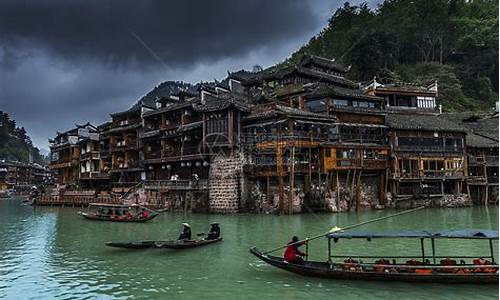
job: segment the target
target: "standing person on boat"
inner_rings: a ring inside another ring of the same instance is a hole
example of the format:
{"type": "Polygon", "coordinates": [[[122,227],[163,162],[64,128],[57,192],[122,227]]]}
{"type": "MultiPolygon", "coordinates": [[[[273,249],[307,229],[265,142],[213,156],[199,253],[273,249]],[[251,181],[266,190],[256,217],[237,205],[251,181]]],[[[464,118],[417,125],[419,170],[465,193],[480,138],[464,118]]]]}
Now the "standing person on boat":
{"type": "Polygon", "coordinates": [[[219,238],[220,236],[220,228],[218,223],[210,223],[211,227],[209,232],[207,236],[207,240],[214,240],[219,238]]]}
{"type": "Polygon", "coordinates": [[[187,223],[182,223],[183,227],[183,231],[180,235],[178,239],[179,240],[190,240],[191,238],[191,229],[189,224],[187,223]]]}
{"type": "Polygon", "coordinates": [[[288,242],[288,245],[284,253],[284,260],[287,262],[297,264],[304,264],[304,261],[303,256],[305,256],[305,253],[299,250],[298,247],[304,245],[304,242],[298,243],[299,239],[297,236],[294,236],[290,242],[288,242]]]}

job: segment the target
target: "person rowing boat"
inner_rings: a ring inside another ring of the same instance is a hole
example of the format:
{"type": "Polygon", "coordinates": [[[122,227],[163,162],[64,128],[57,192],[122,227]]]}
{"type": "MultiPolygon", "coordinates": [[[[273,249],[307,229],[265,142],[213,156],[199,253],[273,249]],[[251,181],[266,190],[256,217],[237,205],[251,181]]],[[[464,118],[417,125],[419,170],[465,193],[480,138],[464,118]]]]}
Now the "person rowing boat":
{"type": "Polygon", "coordinates": [[[303,258],[306,254],[297,248],[305,244],[305,242],[297,243],[299,242],[299,238],[297,236],[293,236],[292,240],[289,242],[287,247],[284,253],[284,260],[287,262],[301,265],[305,263],[303,258]]]}
{"type": "Polygon", "coordinates": [[[187,223],[182,223],[183,227],[183,232],[179,235],[178,240],[186,241],[191,240],[191,229],[189,224],[187,223]]]}
{"type": "Polygon", "coordinates": [[[214,240],[219,238],[220,236],[220,228],[218,223],[211,223],[210,225],[211,227],[208,234],[206,239],[209,240],[214,240]]]}

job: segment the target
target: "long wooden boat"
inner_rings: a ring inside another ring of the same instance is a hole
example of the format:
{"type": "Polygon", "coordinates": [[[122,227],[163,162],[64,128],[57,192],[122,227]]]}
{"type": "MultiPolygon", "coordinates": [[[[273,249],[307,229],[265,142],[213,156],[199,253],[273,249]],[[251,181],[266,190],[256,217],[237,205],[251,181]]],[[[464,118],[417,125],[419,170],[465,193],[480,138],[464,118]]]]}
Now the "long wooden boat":
{"type": "Polygon", "coordinates": [[[177,240],[160,242],[156,242],[155,245],[156,248],[180,249],[184,249],[198,247],[220,242],[222,241],[222,237],[220,237],[216,239],[206,240],[208,239],[188,240],[177,240]]]}
{"type": "Polygon", "coordinates": [[[161,248],[176,249],[183,249],[197,247],[206,245],[222,241],[222,236],[217,239],[209,240],[202,239],[196,240],[183,241],[175,240],[167,240],[163,241],[157,240],[132,241],[120,242],[107,242],[106,246],[118,248],[135,249],[161,248]]]}
{"type": "Polygon", "coordinates": [[[108,242],[104,245],[111,247],[119,248],[134,249],[143,249],[154,248],[156,242],[161,242],[162,241],[148,240],[145,240],[141,241],[136,241],[116,242],[108,242]]]}
{"type": "Polygon", "coordinates": [[[87,219],[90,220],[106,221],[115,222],[143,223],[153,219],[158,216],[158,213],[147,208],[139,205],[126,205],[112,204],[93,203],[89,204],[89,208],[96,208],[97,211],[93,212],[85,212],[79,211],[78,214],[87,219]],[[138,212],[140,211],[147,211],[147,216],[145,217],[141,216],[138,212]],[[135,212],[128,217],[126,215],[127,212],[133,212],[131,211],[135,212]],[[119,214],[115,214],[116,211],[119,214]]]}
{"type": "Polygon", "coordinates": [[[395,281],[441,283],[450,283],[499,284],[498,265],[494,260],[492,240],[498,240],[498,231],[484,231],[464,230],[466,231],[417,232],[380,233],[362,232],[344,233],[340,232],[328,234],[328,258],[327,262],[315,261],[306,261],[302,264],[291,263],[284,261],[282,257],[272,256],[254,247],[250,249],[251,253],[261,260],[271,265],[300,275],[335,279],[395,281]],[[355,256],[357,260],[341,255],[332,255],[331,242],[337,242],[341,239],[351,239],[353,238],[361,238],[369,240],[376,238],[415,238],[420,239],[422,252],[421,261],[415,261],[417,257],[385,256],[387,263],[362,263],[360,259],[374,259],[376,256],[355,256]],[[436,239],[474,239],[489,240],[491,253],[490,260],[483,264],[444,264],[435,260],[444,258],[449,261],[454,258],[471,258],[475,256],[460,257],[436,256],[434,243],[436,239]],[[426,256],[423,239],[430,239],[432,244],[432,255],[426,256]],[[387,262],[392,258],[403,259],[411,258],[413,263],[399,263],[392,264],[387,262]],[[334,260],[341,258],[340,262],[334,260]]]}

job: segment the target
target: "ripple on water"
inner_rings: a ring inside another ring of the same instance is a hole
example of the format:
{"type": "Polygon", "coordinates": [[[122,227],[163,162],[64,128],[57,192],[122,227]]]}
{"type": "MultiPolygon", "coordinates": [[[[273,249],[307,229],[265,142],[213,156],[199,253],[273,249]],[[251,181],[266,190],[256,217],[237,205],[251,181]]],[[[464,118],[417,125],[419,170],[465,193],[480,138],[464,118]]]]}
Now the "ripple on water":
{"type": "MultiPolygon", "coordinates": [[[[469,287],[434,285],[419,286],[401,283],[367,283],[313,279],[293,275],[269,266],[248,254],[248,249],[252,244],[267,250],[289,239],[290,231],[300,236],[323,231],[324,224],[336,224],[339,217],[347,224],[356,222],[359,216],[351,214],[309,216],[305,215],[282,218],[273,216],[217,216],[164,214],[148,224],[112,224],[86,221],[75,217],[75,210],[68,208],[54,209],[36,208],[35,213],[32,209],[10,206],[0,201],[0,287],[0,297],[8,298],[23,292],[27,298],[86,299],[104,298],[125,299],[141,297],[150,298],[185,298],[215,299],[239,296],[254,299],[291,297],[297,299],[308,298],[317,300],[331,299],[332,295],[339,299],[448,299],[487,299],[499,295],[496,289],[477,289],[469,287]],[[163,238],[168,231],[175,232],[180,221],[189,221],[194,228],[205,228],[210,221],[217,221],[222,224],[225,236],[224,243],[184,252],[132,251],[111,251],[102,246],[104,242],[110,240],[130,240],[136,238],[163,238]]],[[[427,218],[433,227],[465,225],[478,228],[488,225],[484,211],[473,209],[460,211],[429,210],[427,218]]],[[[398,228],[413,229],[422,221],[418,219],[407,218],[403,221],[395,219],[389,224],[378,224],[376,229],[391,229],[398,228]]],[[[407,244],[387,245],[385,250],[404,251],[407,244]]],[[[317,248],[311,247],[311,251],[324,255],[324,249],[319,242],[317,248]]],[[[454,249],[447,245],[440,245],[441,249],[454,249]]],[[[498,228],[495,220],[490,226],[498,228]]],[[[499,213],[495,214],[490,219],[494,221],[499,213]]]]}

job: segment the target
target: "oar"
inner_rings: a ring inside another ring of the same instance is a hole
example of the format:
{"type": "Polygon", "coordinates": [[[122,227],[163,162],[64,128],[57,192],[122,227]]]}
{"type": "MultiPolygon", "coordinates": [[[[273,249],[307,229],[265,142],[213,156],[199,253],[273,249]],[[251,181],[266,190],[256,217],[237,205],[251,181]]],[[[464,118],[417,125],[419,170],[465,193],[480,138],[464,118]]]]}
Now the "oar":
{"type": "Polygon", "coordinates": [[[346,226],[342,228],[335,227],[330,230],[327,232],[299,241],[272,249],[263,253],[264,254],[268,254],[285,248],[290,245],[294,245],[299,244],[323,237],[329,233],[351,229],[357,227],[371,223],[372,223],[390,218],[414,212],[422,209],[426,207],[425,206],[421,206],[416,208],[407,210],[391,215],[370,220],[359,223],[346,226]]]}

